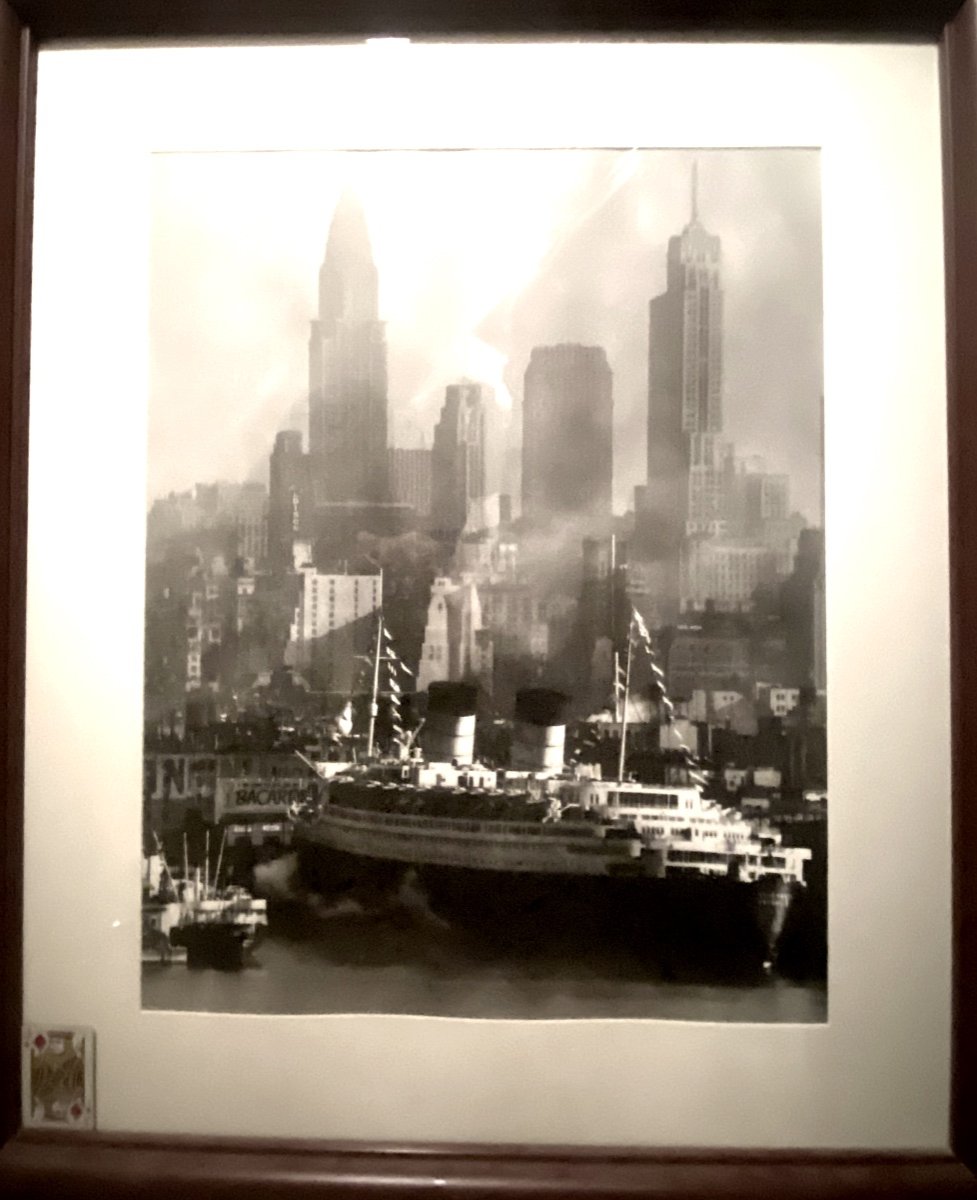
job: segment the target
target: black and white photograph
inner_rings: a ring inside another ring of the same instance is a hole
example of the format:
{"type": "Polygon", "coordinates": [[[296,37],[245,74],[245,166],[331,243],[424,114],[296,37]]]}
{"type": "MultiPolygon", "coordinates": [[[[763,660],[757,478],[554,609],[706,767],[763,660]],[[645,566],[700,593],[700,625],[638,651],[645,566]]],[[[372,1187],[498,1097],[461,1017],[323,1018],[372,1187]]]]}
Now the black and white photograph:
{"type": "Polygon", "coordinates": [[[820,155],[815,149],[539,149],[154,153],[152,160],[143,749],[142,1005],[145,1009],[260,1014],[371,1013],[497,1019],[627,1019],[812,1024],[827,1021],[827,763],[820,155]]]}

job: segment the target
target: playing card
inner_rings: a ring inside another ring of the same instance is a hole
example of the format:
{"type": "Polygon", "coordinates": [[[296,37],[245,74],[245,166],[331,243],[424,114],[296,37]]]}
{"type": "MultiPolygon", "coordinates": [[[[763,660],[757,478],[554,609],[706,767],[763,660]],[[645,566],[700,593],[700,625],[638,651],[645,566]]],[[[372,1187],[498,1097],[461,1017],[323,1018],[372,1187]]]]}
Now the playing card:
{"type": "Polygon", "coordinates": [[[34,1128],[89,1129],[94,1128],[94,1031],[91,1027],[75,1026],[45,1027],[30,1025],[25,1027],[22,1045],[22,1095],[23,1125],[34,1128]]]}

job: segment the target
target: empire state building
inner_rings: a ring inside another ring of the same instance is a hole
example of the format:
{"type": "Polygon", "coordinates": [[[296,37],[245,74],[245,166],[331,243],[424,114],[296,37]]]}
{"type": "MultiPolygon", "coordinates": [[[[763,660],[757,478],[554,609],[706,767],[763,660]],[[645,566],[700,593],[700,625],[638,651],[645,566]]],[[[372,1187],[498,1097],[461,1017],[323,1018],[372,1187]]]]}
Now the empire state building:
{"type": "Polygon", "coordinates": [[[661,564],[661,608],[674,616],[678,601],[680,556],[687,538],[721,533],[726,513],[726,448],[722,434],[723,365],[722,359],[723,303],[720,238],[709,233],[698,218],[697,171],[693,167],[691,216],[681,234],[668,239],[666,289],[649,303],[648,477],[639,502],[639,554],[661,564]]]}
{"type": "Polygon", "coordinates": [[[374,504],[387,501],[387,351],[384,325],[378,318],[378,278],[364,213],[357,199],[345,191],[333,215],[319,277],[318,318],[312,321],[309,348],[309,445],[315,503],[374,504]]]}
{"type": "Polygon", "coordinates": [[[720,239],[706,231],[698,216],[696,171],[694,167],[691,217],[681,234],[668,240],[666,291],[650,302],[649,345],[648,469],[649,501],[663,515],[669,543],[689,534],[714,532],[711,527],[723,517],[722,454],[722,328],[723,306],[720,239]]]}

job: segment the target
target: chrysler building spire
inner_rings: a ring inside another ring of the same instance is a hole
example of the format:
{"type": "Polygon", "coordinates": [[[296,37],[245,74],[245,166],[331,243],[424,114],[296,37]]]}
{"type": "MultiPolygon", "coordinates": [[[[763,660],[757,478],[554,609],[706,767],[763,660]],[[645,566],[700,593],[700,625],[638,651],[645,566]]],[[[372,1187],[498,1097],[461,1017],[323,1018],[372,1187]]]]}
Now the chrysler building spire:
{"type": "Polygon", "coordinates": [[[698,220],[698,162],[694,159],[692,169],[691,194],[691,223],[695,224],[698,220]]]}
{"type": "Polygon", "coordinates": [[[364,212],[358,199],[350,190],[344,190],[337,205],[329,229],[324,257],[319,277],[319,320],[328,328],[337,320],[354,321],[376,321],[378,317],[378,290],[377,273],[364,212]]]}
{"type": "Polygon", "coordinates": [[[310,412],[309,442],[316,502],[373,503],[386,501],[387,413],[387,351],[384,327],[378,318],[378,277],[363,209],[357,197],[345,190],[333,214],[319,276],[318,316],[311,324],[309,354],[310,376],[309,398],[310,412]]]}

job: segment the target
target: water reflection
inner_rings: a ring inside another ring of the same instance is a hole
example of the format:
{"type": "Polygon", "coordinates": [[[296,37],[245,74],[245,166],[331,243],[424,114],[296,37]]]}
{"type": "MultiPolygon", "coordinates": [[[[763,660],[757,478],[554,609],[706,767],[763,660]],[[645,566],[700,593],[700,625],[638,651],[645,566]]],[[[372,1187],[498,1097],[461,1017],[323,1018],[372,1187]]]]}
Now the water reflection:
{"type": "Polygon", "coordinates": [[[801,985],[774,978],[736,987],[690,979],[654,980],[636,963],[602,955],[599,948],[584,950],[570,962],[563,958],[501,956],[441,923],[402,905],[382,914],[367,914],[351,903],[330,908],[296,903],[276,905],[272,915],[272,930],[245,971],[190,970],[183,964],[145,964],[142,979],[143,1006],[150,1009],[263,1014],[371,1013],[516,1019],[641,1018],[749,1022],[819,1023],[827,1019],[827,994],[824,985],[801,985]]]}

